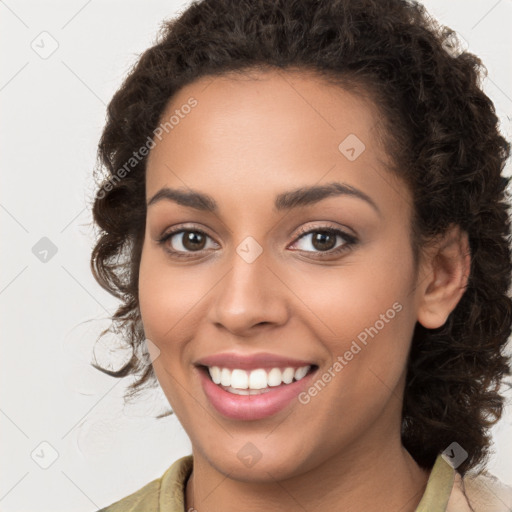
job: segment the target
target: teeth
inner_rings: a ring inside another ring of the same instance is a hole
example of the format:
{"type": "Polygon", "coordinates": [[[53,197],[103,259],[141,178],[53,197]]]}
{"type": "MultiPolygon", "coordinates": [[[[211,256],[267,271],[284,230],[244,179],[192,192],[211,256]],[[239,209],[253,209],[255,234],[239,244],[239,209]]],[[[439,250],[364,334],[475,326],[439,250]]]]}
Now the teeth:
{"type": "MultiPolygon", "coordinates": [[[[259,389],[263,389],[268,387],[267,380],[267,372],[263,369],[259,369],[251,371],[249,378],[249,388],[258,390],[259,389]]],[[[237,388],[236,383],[232,383],[232,387],[237,388]]],[[[242,370],[237,370],[246,374],[248,373],[242,370]]],[[[237,371],[235,370],[232,372],[234,373],[237,371]]]]}
{"type": "Polygon", "coordinates": [[[301,367],[296,370],[294,376],[295,380],[301,380],[307,373],[309,369],[309,367],[301,367]]]}
{"type": "Polygon", "coordinates": [[[283,374],[282,378],[284,383],[286,384],[290,384],[293,380],[295,372],[296,371],[292,368],[286,368],[283,374]]]}
{"type": "Polygon", "coordinates": [[[221,370],[221,376],[220,374],[221,380],[221,384],[224,386],[230,386],[231,384],[231,371],[225,368],[221,370]]]}
{"type": "Polygon", "coordinates": [[[271,390],[269,389],[271,388],[266,388],[262,390],[242,389],[238,389],[231,387],[226,388],[226,392],[227,391],[234,394],[243,395],[253,395],[265,393],[271,390]]]}
{"type": "Polygon", "coordinates": [[[211,367],[210,369],[209,367],[209,372],[212,379],[215,384],[220,384],[221,382],[221,372],[219,368],[220,367],[211,367]]]}
{"type": "Polygon", "coordinates": [[[252,394],[250,390],[264,390],[265,388],[278,386],[282,384],[290,384],[294,379],[297,381],[305,377],[312,366],[308,365],[296,369],[289,367],[283,369],[279,368],[273,368],[268,372],[264,369],[258,369],[248,372],[241,369],[234,369],[232,370],[215,366],[207,368],[214,383],[229,388],[228,391],[238,394],[252,394]],[[240,390],[249,390],[247,391],[239,391],[240,390]]]}
{"type": "Polygon", "coordinates": [[[267,378],[269,387],[270,386],[279,386],[282,382],[282,373],[280,369],[278,368],[273,368],[269,373],[267,378]]]}

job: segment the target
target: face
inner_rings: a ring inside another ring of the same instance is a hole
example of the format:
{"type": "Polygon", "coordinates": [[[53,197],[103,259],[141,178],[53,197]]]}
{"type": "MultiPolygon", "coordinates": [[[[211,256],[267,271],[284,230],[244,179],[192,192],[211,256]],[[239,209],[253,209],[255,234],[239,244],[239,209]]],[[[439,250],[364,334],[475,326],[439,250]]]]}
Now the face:
{"type": "Polygon", "coordinates": [[[194,456],[203,458],[218,471],[248,482],[287,477],[312,469],[333,456],[352,457],[399,437],[405,366],[417,314],[416,275],[410,239],[411,197],[407,186],[385,167],[388,161],[379,131],[379,111],[371,102],[304,73],[261,72],[249,78],[221,77],[201,79],[181,89],[163,115],[164,122],[175,116],[149,154],[145,189],[149,203],[139,279],[140,308],[146,337],[155,348],[154,370],[171,406],[192,441],[194,456]],[[191,191],[209,196],[197,201],[191,191]]]}

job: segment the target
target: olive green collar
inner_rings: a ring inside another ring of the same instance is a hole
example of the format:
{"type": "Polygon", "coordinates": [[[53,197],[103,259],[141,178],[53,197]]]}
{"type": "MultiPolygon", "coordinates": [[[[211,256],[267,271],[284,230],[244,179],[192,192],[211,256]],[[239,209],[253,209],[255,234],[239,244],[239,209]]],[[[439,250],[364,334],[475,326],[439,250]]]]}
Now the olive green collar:
{"type": "Polygon", "coordinates": [[[455,471],[453,467],[445,461],[440,453],[437,457],[430,474],[424,494],[415,512],[445,512],[453,487],[455,476],[455,471]]]}
{"type": "MultiPolygon", "coordinates": [[[[451,493],[454,482],[455,475],[455,471],[452,466],[447,463],[441,455],[438,455],[430,474],[424,494],[415,512],[445,512],[451,493]]],[[[193,458],[191,454],[176,461],[163,475],[160,489],[159,504],[161,511],[178,512],[185,512],[185,503],[184,503],[186,483],[192,471],[193,463],[193,458]]]]}
{"type": "MultiPolygon", "coordinates": [[[[186,483],[192,472],[193,466],[193,455],[187,455],[175,461],[165,472],[161,478],[156,479],[137,491],[98,512],[137,512],[141,510],[145,512],[185,512],[185,501],[186,483]]],[[[446,512],[448,502],[450,498],[455,476],[455,470],[439,455],[436,460],[429,477],[424,494],[415,512],[446,512]]]]}

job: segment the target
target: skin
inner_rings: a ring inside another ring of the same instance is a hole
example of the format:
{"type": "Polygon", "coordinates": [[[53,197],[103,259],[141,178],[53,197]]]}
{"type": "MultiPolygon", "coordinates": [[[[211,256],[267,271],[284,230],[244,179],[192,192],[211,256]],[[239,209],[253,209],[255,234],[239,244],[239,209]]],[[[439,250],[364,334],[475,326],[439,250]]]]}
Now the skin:
{"type": "Polygon", "coordinates": [[[211,195],[220,206],[217,213],[199,211],[164,199],[149,206],[139,279],[140,307],[146,336],[160,350],[152,365],[171,406],[192,441],[194,468],[186,488],[186,507],[208,512],[244,510],[275,510],[414,511],[423,494],[429,473],[421,469],[400,443],[401,410],[407,357],[416,321],[431,329],[442,325],[461,297],[469,274],[468,237],[455,226],[426,249],[415,267],[410,236],[412,198],[406,184],[389,171],[376,104],[305,72],[262,71],[242,79],[231,75],[203,78],[184,87],[172,99],[162,118],[166,119],[192,96],[199,102],[149,153],[145,188],[148,200],[163,187],[193,189],[211,195]],[[243,421],[224,418],[208,402],[193,363],[201,357],[227,351],[246,353],[268,352],[316,362],[320,377],[347,351],[358,334],[374,324],[396,302],[403,307],[307,405],[295,400],[282,411],[263,420],[243,421]],[[379,211],[360,198],[348,195],[332,196],[305,207],[279,212],[273,210],[275,196],[292,188],[338,182],[357,188],[372,199],[379,211]],[[358,238],[351,247],[340,235],[329,247],[346,245],[343,252],[321,259],[322,247],[313,243],[314,233],[300,239],[299,228],[310,228],[335,227],[358,238]],[[200,229],[208,235],[203,250],[188,249],[189,259],[172,257],[164,247],[187,252],[181,232],[163,245],[156,241],[174,225],[200,229]],[[351,162],[337,147],[351,133],[365,143],[365,150],[351,162]],[[249,264],[235,250],[250,235],[264,252],[249,264]],[[236,455],[250,441],[261,454],[260,461],[248,468],[236,455]]]}

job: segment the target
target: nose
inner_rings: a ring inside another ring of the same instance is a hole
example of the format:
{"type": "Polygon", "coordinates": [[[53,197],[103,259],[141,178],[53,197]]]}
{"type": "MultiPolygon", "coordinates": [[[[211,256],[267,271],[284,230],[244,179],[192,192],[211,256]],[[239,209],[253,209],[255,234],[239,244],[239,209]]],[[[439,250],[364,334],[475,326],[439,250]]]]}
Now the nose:
{"type": "Polygon", "coordinates": [[[269,260],[264,252],[252,261],[242,253],[234,252],[230,262],[230,269],[213,289],[212,300],[208,315],[210,322],[220,329],[224,329],[235,335],[242,337],[248,337],[254,335],[256,330],[284,325],[289,317],[289,290],[285,284],[276,265],[271,266],[269,260]]]}

